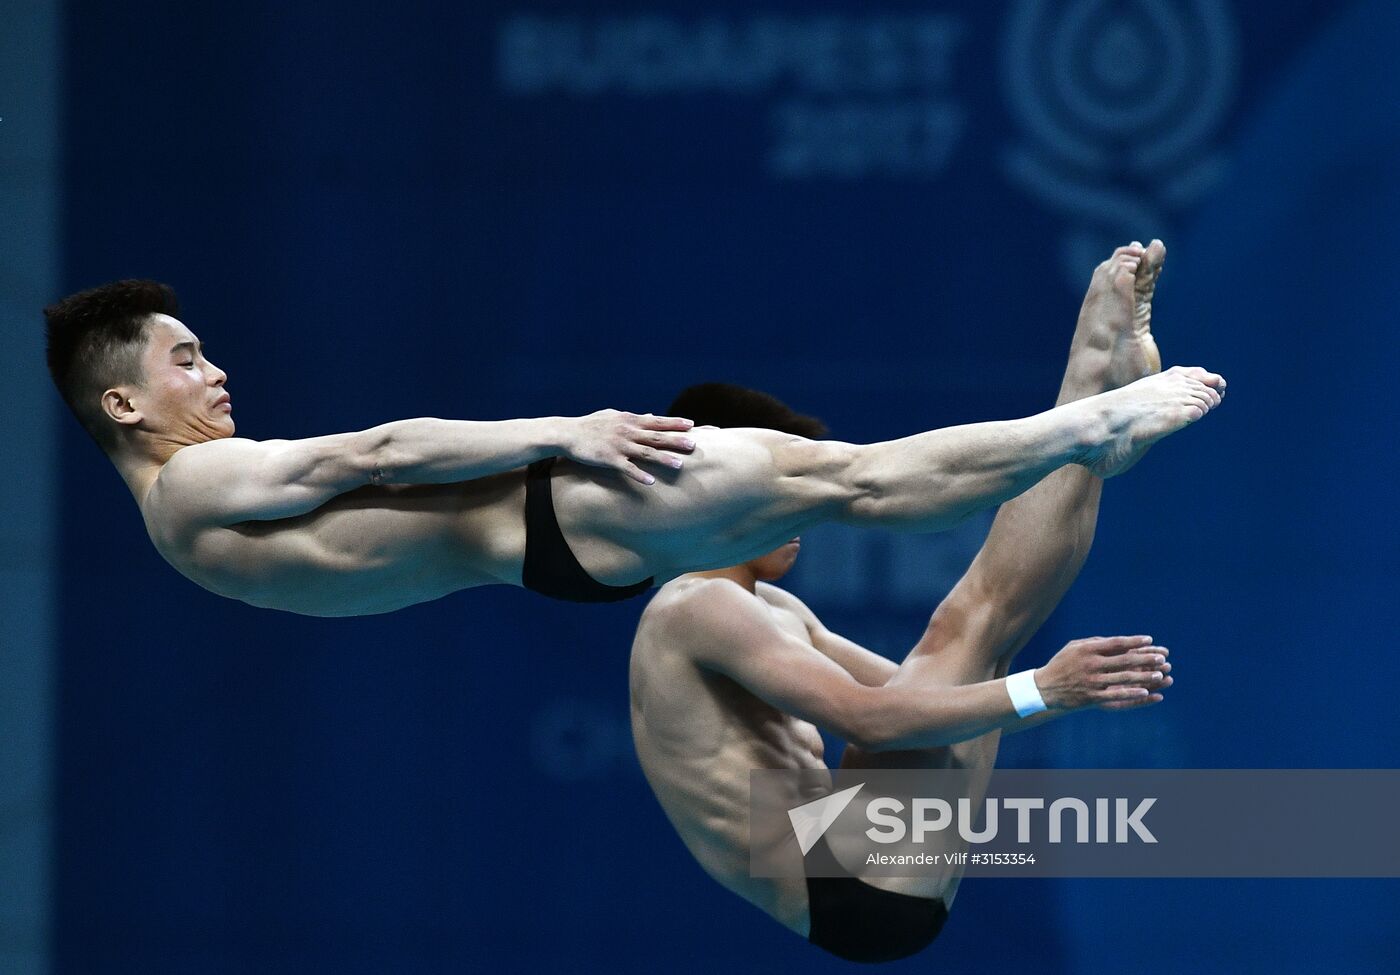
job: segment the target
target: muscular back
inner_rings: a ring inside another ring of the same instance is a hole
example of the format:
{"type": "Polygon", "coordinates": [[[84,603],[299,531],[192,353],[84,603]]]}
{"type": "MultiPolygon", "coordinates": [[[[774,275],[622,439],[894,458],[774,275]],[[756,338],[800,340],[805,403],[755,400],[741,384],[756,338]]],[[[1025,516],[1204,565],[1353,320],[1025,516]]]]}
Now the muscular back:
{"type": "MultiPolygon", "coordinates": [[[[634,641],[630,666],[631,714],[634,743],[643,770],[667,816],[698,862],[714,879],[797,930],[805,923],[806,888],[788,878],[750,878],[749,857],[751,845],[790,844],[790,836],[756,837],[749,836],[750,771],[756,769],[825,769],[822,739],[814,725],[778,711],[729,678],[697,664],[692,646],[668,638],[667,627],[657,623],[674,601],[685,599],[696,585],[715,585],[715,581],[688,577],[665,585],[644,613],[634,641]]],[[[762,603],[779,627],[811,645],[805,623],[773,598],[774,588],[760,584],[758,596],[747,597],[762,603]]],[[[691,633],[693,640],[704,640],[704,633],[691,633]]]]}

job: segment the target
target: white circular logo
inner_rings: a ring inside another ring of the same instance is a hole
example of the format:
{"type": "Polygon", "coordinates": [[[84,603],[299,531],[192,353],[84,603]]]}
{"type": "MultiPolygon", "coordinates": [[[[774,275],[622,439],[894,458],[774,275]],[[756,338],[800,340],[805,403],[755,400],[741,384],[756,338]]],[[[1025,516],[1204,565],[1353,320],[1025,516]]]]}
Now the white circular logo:
{"type": "Polygon", "coordinates": [[[1101,256],[1103,247],[1135,237],[1165,236],[1166,213],[1195,200],[1220,172],[1221,160],[1210,144],[1231,102],[1237,74],[1237,42],[1225,0],[1021,0],[1013,6],[1003,49],[1003,79],[1008,101],[1021,135],[1003,160],[1009,177],[1044,204],[1070,218],[1064,255],[1077,281],[1101,256]]]}

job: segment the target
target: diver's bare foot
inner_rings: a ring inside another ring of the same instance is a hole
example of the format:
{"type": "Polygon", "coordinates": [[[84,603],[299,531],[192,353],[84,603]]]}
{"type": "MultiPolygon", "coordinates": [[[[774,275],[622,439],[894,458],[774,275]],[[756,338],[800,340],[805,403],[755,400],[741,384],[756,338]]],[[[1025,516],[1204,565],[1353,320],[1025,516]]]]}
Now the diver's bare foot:
{"type": "Polygon", "coordinates": [[[1107,478],[1123,473],[1136,463],[1153,443],[1202,418],[1219,404],[1226,384],[1222,377],[1199,367],[1177,367],[1135,381],[1120,389],[1081,401],[1085,407],[1095,410],[1102,427],[1094,445],[1079,462],[1096,475],[1107,478]]]}
{"type": "Polygon", "coordinates": [[[1122,386],[1141,378],[1161,371],[1161,357],[1151,331],[1152,300],[1166,254],[1165,245],[1155,238],[1142,252],[1130,280],[1121,275],[1115,279],[1115,287],[1120,290],[1127,289],[1132,311],[1130,326],[1119,331],[1114,349],[1109,379],[1116,386],[1122,386]]]}
{"type": "Polygon", "coordinates": [[[1155,240],[1149,249],[1137,242],[1117,248],[1112,255],[1095,269],[1079,315],[1060,403],[1118,388],[1161,369],[1150,331],[1150,297],[1166,250],[1155,240]],[[1139,277],[1145,285],[1142,302],[1137,301],[1139,277]],[[1141,329],[1137,328],[1139,308],[1143,311],[1141,329]]]}

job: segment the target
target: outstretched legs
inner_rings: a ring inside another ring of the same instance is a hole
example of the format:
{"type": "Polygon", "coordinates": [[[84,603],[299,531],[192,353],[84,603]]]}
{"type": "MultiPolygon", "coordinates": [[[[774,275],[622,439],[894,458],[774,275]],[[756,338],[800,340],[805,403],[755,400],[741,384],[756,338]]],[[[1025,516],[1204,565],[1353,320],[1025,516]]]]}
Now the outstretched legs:
{"type": "Polygon", "coordinates": [[[686,572],[730,566],[760,556],[817,523],[833,521],[914,532],[948,529],[974,512],[1006,502],[1067,465],[1078,465],[1069,480],[1079,484],[1088,473],[1108,478],[1128,469],[1152,443],[1202,418],[1220,402],[1224,378],[1199,367],[1179,367],[1152,374],[1145,363],[1157,354],[1141,313],[1151,289],[1136,290],[1135,270],[1144,264],[1143,248],[1123,249],[1113,260],[1120,276],[1097,278],[1076,335],[1067,393],[1056,407],[1032,417],[943,428],[893,441],[864,445],[808,440],[766,430],[701,428],[692,432],[697,448],[682,470],[663,472],[654,486],[621,494],[607,474],[571,465],[554,480],[555,506],[564,532],[590,576],[609,585],[626,585],[651,575],[661,582],[686,572]]]}
{"type": "MultiPolygon", "coordinates": [[[[1197,367],[1178,367],[1140,379],[1123,387],[1065,401],[1052,410],[1025,419],[954,426],[894,441],[850,448],[844,464],[834,475],[847,491],[838,517],[851,523],[925,532],[947,528],[974,512],[1012,499],[1060,468],[1073,463],[1105,479],[1127,470],[1151,444],[1199,419],[1219,404],[1224,379],[1197,367]]],[[[1107,387],[1106,374],[1097,385],[1107,387]]]]}
{"type": "MultiPolygon", "coordinates": [[[[1013,657],[1050,614],[1081,569],[1093,540],[1103,480],[1086,466],[1072,465],[1059,469],[999,510],[985,544],[962,579],[934,613],[926,631],[892,679],[967,684],[1006,676],[1013,657]]],[[[1150,331],[1151,296],[1165,251],[1159,241],[1146,248],[1136,245],[1120,248],[1095,271],[1080,314],[1057,405],[1080,403],[1121,387],[1131,388],[1154,374],[1160,363],[1150,331]]],[[[991,773],[1001,736],[996,732],[943,748],[893,753],[870,753],[848,746],[842,768],[956,768],[991,773]]],[[[950,904],[962,871],[951,867],[940,877],[870,879],[876,886],[922,896],[943,896],[950,904]]],[[[1147,447],[1140,445],[1129,452],[1133,463],[1147,447]]],[[[959,844],[952,838],[949,853],[959,844]]]]}

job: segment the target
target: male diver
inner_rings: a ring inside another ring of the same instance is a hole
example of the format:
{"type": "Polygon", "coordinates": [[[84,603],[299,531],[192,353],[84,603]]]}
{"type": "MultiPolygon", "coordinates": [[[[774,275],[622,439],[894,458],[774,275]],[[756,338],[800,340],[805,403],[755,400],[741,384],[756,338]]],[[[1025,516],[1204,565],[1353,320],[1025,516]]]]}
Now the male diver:
{"type": "MultiPolygon", "coordinates": [[[[794,834],[750,835],[750,769],[826,769],[819,726],[847,741],[842,768],[955,768],[991,772],[1001,736],[1083,708],[1135,709],[1159,702],[1172,682],[1166,651],[1144,635],[1071,641],[1043,667],[1008,677],[1011,661],[1051,612],[1082,567],[1094,536],[1102,479],[1084,465],[1067,465],[1000,508],[985,543],[970,568],[933,614],[925,633],[900,666],[829,631],[802,601],[772,584],[795,564],[799,539],[727,568],[687,574],[663,586],[645,610],[636,633],[630,667],[631,711],[635,746],[646,777],[680,837],[708,874],[817,946],[849,960],[873,962],[904,958],[933,942],[947,917],[964,867],[950,864],[931,876],[859,878],[860,866],[842,876],[751,877],[750,852],[802,862],[794,834]]],[[[1166,250],[1157,242],[1121,248],[1096,270],[1079,316],[1058,404],[1080,402],[1158,372],[1161,365],[1150,330],[1151,298],[1166,250]]],[[[809,438],[821,437],[825,427],[752,390],[711,384],[686,390],[671,407],[701,423],[765,426],[809,438]]],[[[839,866],[841,860],[823,839],[808,855],[839,866]]]]}
{"type": "Polygon", "coordinates": [[[138,504],[151,540],[170,565],[207,590],[258,606],[324,617],[382,613],[479,585],[510,583],[563,599],[600,602],[630,597],[687,572],[743,563],[818,522],[835,521],[913,531],[943,530],[971,513],[1010,499],[1065,465],[1106,478],[1125,471],[1155,441],[1198,420],[1219,404],[1225,380],[1203,368],[1179,367],[1027,418],[963,425],[867,446],[815,440],[759,429],[691,429],[690,421],[605,411],[585,417],[484,422],[421,418],[386,423],[366,430],[298,440],[254,440],[236,437],[225,373],[205,357],[200,339],[180,320],[173,290],[150,281],[121,281],[69,297],[46,309],[49,368],[65,401],[116,467],[138,504]]]}

